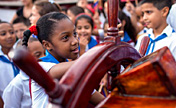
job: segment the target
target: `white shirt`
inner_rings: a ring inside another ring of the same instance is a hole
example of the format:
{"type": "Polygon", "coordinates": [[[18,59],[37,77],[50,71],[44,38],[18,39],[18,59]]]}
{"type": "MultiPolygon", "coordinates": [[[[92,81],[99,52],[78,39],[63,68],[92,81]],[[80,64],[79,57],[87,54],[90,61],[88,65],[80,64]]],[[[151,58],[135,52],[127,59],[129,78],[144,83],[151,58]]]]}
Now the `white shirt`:
{"type": "MultiPolygon", "coordinates": [[[[44,89],[33,80],[32,81],[32,86],[31,84],[32,88],[31,86],[32,92],[32,108],[46,108],[47,105],[49,101],[48,100],[48,95],[46,94],[44,89]]],[[[47,72],[53,67],[51,66],[57,65],[55,63],[43,62],[39,62],[39,63],[43,69],[47,72]]]]}
{"type": "Polygon", "coordinates": [[[176,32],[176,4],[173,4],[171,8],[170,12],[167,18],[167,21],[170,26],[171,24],[171,26],[176,32]]]}
{"type": "MultiPolygon", "coordinates": [[[[174,32],[172,32],[173,30],[169,24],[163,31],[161,34],[166,33],[167,37],[161,40],[155,42],[155,44],[154,51],[155,51],[164,47],[165,46],[167,46],[170,50],[174,58],[176,59],[176,32],[172,33],[174,32]]],[[[142,35],[144,36],[140,36],[135,47],[137,51],[138,50],[139,51],[140,44],[143,37],[147,35],[142,35]]],[[[151,30],[150,28],[147,33],[150,34],[152,39],[155,39],[153,32],[152,28],[151,30]]],[[[151,47],[148,54],[150,54],[153,46],[153,44],[151,44],[151,47]]]]}
{"type": "MultiPolygon", "coordinates": [[[[10,82],[14,77],[14,74],[13,69],[11,64],[7,63],[4,62],[0,60],[0,96],[2,97],[3,92],[5,88],[10,82]]],[[[5,55],[2,51],[0,47],[0,55],[2,55],[6,57],[8,59],[7,55],[5,55]]]]}
{"type": "Polygon", "coordinates": [[[4,107],[5,108],[31,108],[32,104],[32,103],[29,90],[29,78],[24,72],[20,71],[20,75],[19,73],[9,84],[5,89],[3,93],[4,107]]]}

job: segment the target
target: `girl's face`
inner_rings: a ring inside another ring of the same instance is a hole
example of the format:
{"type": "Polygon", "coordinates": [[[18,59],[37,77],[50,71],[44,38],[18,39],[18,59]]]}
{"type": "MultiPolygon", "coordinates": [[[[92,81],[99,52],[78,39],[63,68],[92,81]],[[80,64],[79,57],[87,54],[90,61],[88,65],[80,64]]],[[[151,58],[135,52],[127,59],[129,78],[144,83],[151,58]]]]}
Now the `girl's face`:
{"type": "Polygon", "coordinates": [[[28,49],[29,51],[37,60],[41,57],[43,57],[45,52],[43,46],[42,48],[42,44],[38,41],[31,41],[33,42],[28,42],[28,49]]]}
{"type": "Polygon", "coordinates": [[[82,18],[78,20],[77,23],[76,28],[76,32],[77,32],[79,37],[83,37],[81,36],[85,37],[88,41],[90,41],[91,33],[92,35],[92,31],[93,27],[92,29],[91,24],[86,20],[88,19],[82,18]]]}
{"type": "Polygon", "coordinates": [[[37,9],[35,5],[32,7],[32,11],[31,16],[29,19],[31,24],[37,25],[36,24],[37,22],[40,17],[41,17],[40,14],[39,14],[37,9]]]}
{"type": "Polygon", "coordinates": [[[14,30],[10,24],[6,23],[1,23],[0,26],[0,43],[1,47],[7,49],[11,49],[16,41],[16,36],[14,32],[14,30]]]}
{"type": "Polygon", "coordinates": [[[77,58],[78,56],[79,51],[78,48],[78,39],[75,29],[75,27],[71,20],[67,19],[63,19],[59,21],[55,24],[55,29],[54,27],[52,38],[51,36],[49,44],[48,46],[50,47],[46,47],[49,52],[60,62],[64,61],[64,59],[73,59],[73,60],[77,58]]]}

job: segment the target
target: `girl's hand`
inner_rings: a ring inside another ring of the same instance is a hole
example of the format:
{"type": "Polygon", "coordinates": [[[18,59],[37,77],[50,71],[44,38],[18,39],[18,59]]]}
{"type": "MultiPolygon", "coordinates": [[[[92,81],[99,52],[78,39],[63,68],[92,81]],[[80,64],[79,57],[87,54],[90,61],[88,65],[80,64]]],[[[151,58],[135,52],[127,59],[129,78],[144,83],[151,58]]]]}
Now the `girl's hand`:
{"type": "Polygon", "coordinates": [[[122,29],[121,31],[122,25],[121,23],[117,25],[118,31],[119,29],[118,34],[121,38],[122,37],[124,36],[124,31],[122,29]]]}
{"type": "Polygon", "coordinates": [[[80,43],[80,49],[84,49],[85,51],[86,47],[87,43],[88,45],[88,41],[84,36],[80,36],[79,45],[80,43]]]}
{"type": "Polygon", "coordinates": [[[88,40],[83,36],[80,36],[79,44],[80,46],[80,56],[85,52],[87,44],[88,44],[88,40]]]}

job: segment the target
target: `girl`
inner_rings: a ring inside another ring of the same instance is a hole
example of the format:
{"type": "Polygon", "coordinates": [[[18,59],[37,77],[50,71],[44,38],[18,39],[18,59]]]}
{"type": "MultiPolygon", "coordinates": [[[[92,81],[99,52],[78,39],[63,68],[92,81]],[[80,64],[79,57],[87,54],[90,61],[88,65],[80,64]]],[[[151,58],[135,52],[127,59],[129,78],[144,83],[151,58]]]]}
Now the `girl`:
{"type": "MultiPolygon", "coordinates": [[[[24,72],[20,71],[20,72],[9,84],[5,89],[3,95],[4,104],[4,108],[13,108],[11,107],[18,108],[30,108],[32,107],[32,103],[29,90],[29,78],[24,72]],[[16,97],[15,101],[14,98],[11,97],[16,97]]],[[[31,54],[37,59],[39,59],[39,58],[44,56],[44,49],[41,44],[38,40],[37,38],[30,37],[28,44],[28,49],[31,54]]]]}
{"type": "Polygon", "coordinates": [[[130,17],[126,16],[125,13],[124,13],[121,11],[119,11],[119,18],[121,21],[122,26],[120,30],[123,30],[124,32],[124,33],[121,37],[121,41],[127,42],[128,43],[133,46],[135,45],[136,41],[136,35],[137,37],[136,31],[131,22],[130,17]]]}
{"type": "Polygon", "coordinates": [[[91,17],[85,14],[82,14],[78,15],[75,21],[76,31],[77,32],[80,39],[80,44],[79,42],[80,46],[80,54],[81,56],[84,52],[93,47],[98,44],[97,43],[97,42],[92,35],[93,27],[94,27],[93,20],[91,17]]]}
{"type": "Polygon", "coordinates": [[[50,12],[55,12],[53,11],[57,12],[61,12],[61,8],[58,4],[54,3],[51,3],[47,1],[36,1],[33,6],[32,9],[31,17],[29,19],[31,24],[37,25],[36,24],[36,23],[40,17],[50,12]]]}
{"type": "MultiPolygon", "coordinates": [[[[24,33],[24,36],[23,45],[27,45],[28,37],[33,33],[38,36],[39,41],[41,42],[43,46],[47,51],[46,56],[41,58],[42,62],[39,62],[40,64],[44,69],[52,78],[56,79],[60,79],[63,75],[69,68],[74,62],[75,61],[70,62],[66,62],[69,61],[66,59],[70,59],[74,60],[78,58],[78,52],[79,54],[78,45],[78,38],[76,32],[75,27],[71,20],[65,15],[62,13],[53,12],[45,15],[40,18],[37,23],[36,27],[32,25],[32,29],[28,30],[24,33]],[[59,74],[58,72],[59,69],[59,74]]],[[[42,88],[36,83],[32,81],[32,99],[33,107],[38,108],[45,108],[48,103],[48,96],[45,92],[43,88],[42,88]]],[[[95,91],[92,96],[91,101],[92,103],[97,104],[105,98],[97,92],[95,91]]]]}
{"type": "Polygon", "coordinates": [[[2,97],[3,92],[5,88],[14,77],[19,73],[19,69],[15,66],[8,56],[9,51],[11,50],[13,46],[16,41],[16,37],[14,31],[14,30],[11,24],[2,21],[1,23],[0,21],[0,70],[1,68],[0,77],[0,97],[2,97]]]}

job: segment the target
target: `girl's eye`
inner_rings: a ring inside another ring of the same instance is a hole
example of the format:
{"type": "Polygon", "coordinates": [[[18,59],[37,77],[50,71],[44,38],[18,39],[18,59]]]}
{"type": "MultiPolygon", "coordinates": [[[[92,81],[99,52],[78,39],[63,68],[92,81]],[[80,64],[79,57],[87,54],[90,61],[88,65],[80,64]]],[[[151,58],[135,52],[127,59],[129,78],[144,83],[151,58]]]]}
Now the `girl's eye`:
{"type": "Polygon", "coordinates": [[[89,26],[85,26],[85,29],[89,29],[91,27],[89,26]]]}
{"type": "Polygon", "coordinates": [[[3,33],[0,33],[1,36],[5,36],[6,34],[6,32],[1,32],[3,33]]]}
{"type": "Polygon", "coordinates": [[[68,40],[69,36],[67,35],[62,38],[64,40],[68,40]]]}
{"type": "Polygon", "coordinates": [[[81,27],[78,26],[77,29],[80,30],[81,30],[81,27]]]}
{"type": "Polygon", "coordinates": [[[73,34],[76,39],[78,35],[77,32],[73,32],[75,33],[73,34]]]}

